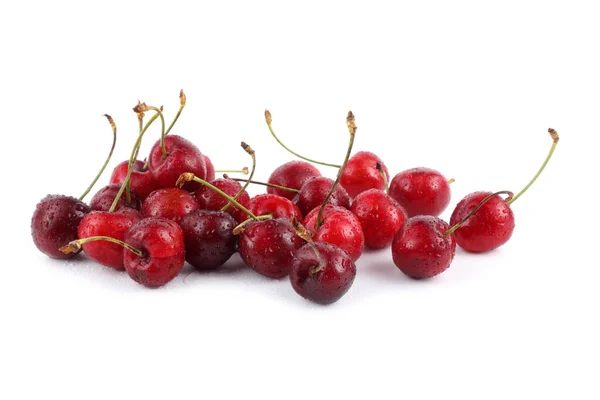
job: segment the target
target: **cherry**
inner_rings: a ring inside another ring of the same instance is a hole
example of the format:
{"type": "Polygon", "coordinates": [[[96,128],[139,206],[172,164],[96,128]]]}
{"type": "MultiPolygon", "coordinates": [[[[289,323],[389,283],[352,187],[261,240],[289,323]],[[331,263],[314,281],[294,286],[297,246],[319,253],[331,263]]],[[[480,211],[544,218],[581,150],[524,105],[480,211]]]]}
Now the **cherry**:
{"type": "MultiPolygon", "coordinates": [[[[281,218],[290,220],[295,219],[301,223],[303,218],[300,209],[288,199],[274,194],[266,194],[261,194],[254,197],[249,200],[247,207],[250,211],[256,215],[262,215],[271,214],[275,218],[281,218]]],[[[242,218],[244,220],[250,217],[244,214],[242,218]]]]}
{"type": "Polygon", "coordinates": [[[237,238],[233,233],[233,229],[237,223],[231,215],[222,211],[197,210],[183,217],[180,222],[184,234],[185,250],[185,260],[198,270],[213,269],[222,265],[236,252],[237,238]]]}
{"type": "Polygon", "coordinates": [[[392,242],[396,234],[408,217],[406,210],[396,201],[383,191],[374,188],[362,192],[355,198],[352,204],[351,211],[357,218],[362,228],[367,246],[374,249],[380,249],[389,246],[392,242]]]}
{"type": "MultiPolygon", "coordinates": [[[[202,185],[195,193],[194,196],[198,203],[200,209],[212,210],[215,211],[223,209],[229,202],[219,194],[210,188],[202,185]]],[[[232,197],[237,195],[242,188],[241,184],[231,179],[222,178],[218,178],[210,183],[211,184],[232,197]]],[[[240,211],[237,207],[233,206],[226,209],[226,211],[230,214],[239,222],[244,219],[240,211]]],[[[250,200],[248,193],[244,191],[238,198],[237,201],[244,206],[247,206],[250,200]]]]}
{"type": "Polygon", "coordinates": [[[112,156],[116,144],[117,130],[115,123],[110,115],[104,114],[111,126],[113,134],[113,140],[111,149],[105,162],[93,181],[79,198],[61,195],[47,195],[37,204],[31,220],[31,233],[34,244],[43,253],[52,258],[65,259],[72,258],[76,253],[65,254],[58,249],[77,239],[77,229],[81,220],[91,210],[83,201],[104,171],[112,156]]]}
{"type": "Polygon", "coordinates": [[[188,192],[177,188],[166,188],[153,191],[142,204],[141,213],[142,217],[160,217],[178,222],[186,215],[200,208],[194,196],[188,192]]]}
{"type": "Polygon", "coordinates": [[[468,195],[458,203],[450,219],[450,223],[454,225],[469,215],[473,214],[454,234],[458,245],[467,251],[477,253],[491,251],[505,244],[511,238],[515,225],[514,216],[511,206],[520,196],[524,194],[540,175],[551,158],[559,140],[558,132],[551,128],[547,130],[553,140],[551,148],[543,164],[531,181],[514,197],[508,191],[509,197],[504,200],[497,195],[489,192],[475,192],[468,195]],[[491,196],[488,202],[483,201],[491,196]],[[484,202],[482,206],[477,205],[484,202]]]}
{"type": "Polygon", "coordinates": [[[294,253],[290,275],[290,281],[294,290],[302,297],[317,303],[325,305],[336,302],[349,290],[356,276],[356,266],[348,253],[336,246],[328,243],[317,242],[304,244],[294,253]]]}
{"type": "Polygon", "coordinates": [[[351,198],[355,198],[359,194],[367,190],[372,188],[380,190],[385,190],[387,185],[379,171],[374,167],[379,163],[381,166],[387,179],[389,179],[389,172],[379,157],[371,152],[361,151],[355,154],[349,159],[342,176],[340,183],[346,190],[351,198]]]}
{"type": "MultiPolygon", "coordinates": [[[[280,166],[273,171],[268,180],[269,185],[270,184],[281,186],[298,191],[310,179],[322,176],[319,170],[308,162],[300,161],[290,161],[280,166]]],[[[274,187],[267,187],[267,193],[273,194],[293,200],[295,192],[274,187]]]]}
{"type": "Polygon", "coordinates": [[[321,206],[329,196],[328,204],[343,207],[349,209],[351,202],[350,197],[344,188],[340,185],[336,185],[334,180],[326,177],[317,177],[307,180],[293,200],[303,214],[306,215],[315,208],[321,206]],[[333,190],[331,197],[328,193],[333,190]]]}
{"type": "Polygon", "coordinates": [[[204,160],[206,167],[206,176],[205,180],[209,181],[209,182],[214,180],[215,178],[215,169],[213,164],[209,157],[204,154],[203,155],[204,160]]]}
{"type": "MultiPolygon", "coordinates": [[[[120,190],[121,184],[111,184],[99,190],[90,201],[90,209],[97,211],[109,211],[115,198],[120,190]]],[[[130,203],[128,203],[126,199],[121,196],[119,199],[115,209],[117,211],[123,209],[131,209],[140,210],[142,202],[134,190],[130,190],[130,203]]]]}
{"type": "Polygon", "coordinates": [[[420,215],[409,218],[395,236],[392,245],[392,255],[394,264],[407,276],[417,279],[430,278],[443,272],[449,267],[455,255],[456,243],[452,234],[445,234],[451,227],[444,221],[437,217],[420,215]]]}
{"type": "MultiPolygon", "coordinates": [[[[144,201],[149,194],[155,190],[159,189],[160,187],[154,180],[149,170],[145,167],[145,163],[142,161],[136,160],[133,165],[133,170],[131,175],[129,185],[130,183],[131,190],[135,192],[141,201],[144,201]]],[[[129,161],[123,161],[114,168],[110,180],[110,184],[117,184],[121,185],[125,180],[128,173],[129,161]]]]}
{"type": "Polygon", "coordinates": [[[435,170],[427,168],[414,168],[399,173],[394,177],[390,184],[389,191],[389,195],[404,207],[410,217],[417,215],[427,215],[438,216],[445,210],[449,203],[451,198],[449,181],[439,172],[435,170]]]}

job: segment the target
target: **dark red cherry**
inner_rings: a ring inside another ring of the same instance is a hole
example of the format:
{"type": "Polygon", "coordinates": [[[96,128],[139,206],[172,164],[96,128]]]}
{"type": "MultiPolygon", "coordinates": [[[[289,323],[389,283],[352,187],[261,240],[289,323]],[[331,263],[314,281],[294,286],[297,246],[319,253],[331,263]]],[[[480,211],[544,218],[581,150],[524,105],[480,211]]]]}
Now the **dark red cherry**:
{"type": "MultiPolygon", "coordinates": [[[[272,172],[268,180],[268,183],[286,187],[293,189],[300,190],[306,181],[312,178],[321,176],[320,172],[316,167],[309,163],[304,161],[290,161],[280,166],[272,172]]],[[[282,190],[277,188],[267,187],[267,193],[274,194],[291,200],[296,196],[294,192],[282,190]]]]}
{"type": "MultiPolygon", "coordinates": [[[[515,225],[514,215],[509,204],[497,194],[490,199],[458,229],[454,233],[455,240],[459,246],[468,251],[477,253],[490,251],[505,244],[511,238],[515,225]]],[[[462,220],[474,210],[491,192],[475,192],[468,195],[458,203],[450,218],[450,224],[454,225],[462,220]]]]}
{"type": "Polygon", "coordinates": [[[159,287],[169,282],[179,274],[185,262],[185,256],[183,232],[179,225],[173,221],[162,218],[144,218],[133,225],[125,235],[125,242],[131,246],[143,251],[143,258],[130,251],[124,251],[124,265],[129,276],[138,283],[148,287],[159,287]]]}
{"type": "MultiPolygon", "coordinates": [[[[288,199],[274,194],[267,193],[258,195],[250,199],[247,208],[256,216],[271,214],[275,218],[281,218],[290,220],[294,218],[299,222],[302,223],[303,217],[298,207],[288,199]]],[[[250,218],[247,214],[242,213],[242,220],[246,220],[250,218]]]]}
{"type": "Polygon", "coordinates": [[[389,246],[392,242],[396,234],[408,217],[406,210],[396,201],[384,192],[378,189],[370,189],[360,193],[354,200],[352,204],[351,211],[358,219],[362,227],[365,238],[365,244],[369,247],[375,249],[380,249],[389,246]]]}
{"type": "Polygon", "coordinates": [[[77,230],[80,222],[90,209],[85,203],[73,197],[61,195],[48,195],[37,204],[31,220],[31,234],[35,245],[41,252],[52,258],[65,259],[71,258],[77,253],[65,254],[58,249],[77,239],[77,230]]]}
{"type": "Polygon", "coordinates": [[[364,151],[360,151],[353,155],[348,161],[341,178],[340,184],[344,187],[351,198],[355,198],[360,193],[372,188],[380,190],[385,190],[387,185],[376,166],[379,162],[388,180],[389,178],[389,172],[382,160],[376,155],[370,152],[364,151]]]}
{"type": "MultiPolygon", "coordinates": [[[[163,156],[160,139],[155,143],[150,152],[149,159],[149,168],[154,179],[160,187],[167,188],[175,187],[177,180],[182,173],[189,172],[202,179],[206,178],[207,171],[204,156],[196,146],[185,138],[175,135],[169,135],[164,138],[167,157],[163,156]]],[[[183,186],[183,190],[192,191],[197,190],[200,185],[194,182],[188,182],[183,186]]]]}
{"type": "Polygon", "coordinates": [[[141,214],[144,218],[151,217],[160,217],[172,220],[178,222],[186,215],[194,211],[199,209],[199,205],[193,195],[186,191],[175,188],[164,188],[152,192],[143,203],[141,210],[141,214]]]}
{"type": "Polygon", "coordinates": [[[246,225],[238,240],[239,253],[244,262],[258,273],[271,278],[281,278],[289,274],[292,266],[292,260],[294,251],[301,247],[304,242],[296,233],[293,227],[289,221],[282,219],[270,219],[268,220],[251,222],[246,225]]]}
{"type": "Polygon", "coordinates": [[[307,299],[320,304],[330,304],[339,300],[351,287],[356,275],[356,266],[348,253],[338,247],[328,243],[316,242],[314,244],[319,253],[319,258],[308,242],[294,253],[290,279],[293,289],[301,296],[307,299]]]}
{"type": "MultiPolygon", "coordinates": [[[[149,194],[155,190],[159,189],[160,187],[148,169],[144,169],[144,162],[136,160],[133,166],[133,170],[129,182],[131,190],[135,192],[141,201],[144,201],[149,194]]],[[[117,184],[120,186],[127,177],[129,161],[123,161],[114,168],[110,180],[110,184],[117,184]]]]}
{"type": "Polygon", "coordinates": [[[233,233],[233,228],[237,225],[237,221],[228,213],[220,211],[198,210],[183,217],[180,223],[184,235],[185,247],[185,255],[186,261],[199,270],[212,269],[216,268],[224,264],[236,252],[237,238],[233,233]]]}
{"type": "MultiPolygon", "coordinates": [[[[119,211],[114,212],[100,211],[92,211],[85,216],[79,225],[78,232],[79,239],[83,239],[96,236],[106,236],[123,241],[126,233],[133,224],[141,220],[141,216],[138,211],[130,208],[124,208],[119,211]]],[[[124,270],[124,252],[128,251],[122,245],[106,241],[99,240],[82,244],[82,249],[89,258],[101,264],[120,270],[124,270]]]]}
{"type": "Polygon", "coordinates": [[[451,198],[450,184],[446,178],[439,172],[435,170],[427,168],[414,168],[399,173],[394,177],[390,184],[389,191],[389,195],[401,204],[406,210],[410,217],[418,215],[427,215],[438,216],[445,210],[449,203],[451,198]]]}
{"type": "Polygon", "coordinates": [[[434,216],[416,216],[408,219],[398,232],[392,244],[392,255],[394,263],[402,272],[410,277],[418,279],[429,278],[441,273],[449,267],[455,255],[456,243],[452,234],[446,235],[443,234],[451,228],[446,222],[434,216]]]}
{"type": "Polygon", "coordinates": [[[205,160],[206,170],[206,176],[205,180],[209,182],[211,182],[216,179],[215,178],[215,168],[212,162],[209,157],[204,154],[203,153],[204,162],[205,160]]]}
{"type": "MultiPolygon", "coordinates": [[[[300,189],[300,192],[296,194],[293,201],[305,216],[315,208],[317,208],[321,206],[327,197],[335,181],[326,177],[317,177],[308,180],[300,189]]],[[[339,206],[348,209],[350,208],[350,198],[345,189],[338,184],[329,200],[328,204],[335,206],[339,206]]]]}
{"type": "MultiPolygon", "coordinates": [[[[104,187],[97,192],[90,201],[90,209],[97,211],[109,211],[114,200],[120,189],[121,185],[119,184],[111,184],[104,187]]],[[[140,210],[142,202],[134,190],[130,190],[130,195],[131,203],[127,202],[125,193],[124,191],[117,204],[115,211],[128,208],[131,209],[140,210]]]]}
{"type": "MultiPolygon", "coordinates": [[[[220,210],[229,203],[229,202],[218,193],[206,186],[202,186],[195,192],[194,196],[198,203],[200,209],[203,209],[216,211],[220,210]]],[[[240,183],[231,179],[219,178],[210,183],[230,196],[235,197],[242,187],[240,183]]],[[[245,219],[245,213],[233,206],[230,206],[225,210],[234,217],[239,222],[245,219]]],[[[250,197],[245,190],[237,200],[242,206],[246,207],[250,201],[250,197]]]]}
{"type": "Polygon", "coordinates": [[[365,237],[360,222],[354,214],[345,208],[327,204],[322,215],[323,221],[320,227],[316,228],[319,208],[315,208],[306,216],[304,221],[306,227],[312,235],[314,242],[326,242],[335,245],[348,253],[353,261],[357,260],[363,252],[365,244],[365,237]]]}

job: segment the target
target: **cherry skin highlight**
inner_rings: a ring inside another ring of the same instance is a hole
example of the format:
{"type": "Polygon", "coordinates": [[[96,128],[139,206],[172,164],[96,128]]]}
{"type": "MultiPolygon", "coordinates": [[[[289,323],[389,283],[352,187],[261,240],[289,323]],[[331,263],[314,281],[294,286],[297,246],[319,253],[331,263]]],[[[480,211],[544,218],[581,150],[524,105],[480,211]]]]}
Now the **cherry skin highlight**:
{"type": "MultiPolygon", "coordinates": [[[[277,185],[293,189],[300,190],[306,181],[312,178],[321,176],[320,172],[316,167],[309,163],[304,161],[290,161],[280,166],[272,172],[268,180],[268,183],[277,185]]],[[[271,187],[267,187],[267,193],[273,194],[293,200],[295,193],[293,192],[271,187]]]]}
{"type": "MultiPolygon", "coordinates": [[[[194,196],[198,204],[200,209],[203,209],[216,211],[220,210],[229,203],[224,197],[210,188],[202,185],[195,193],[194,196]]],[[[209,183],[234,198],[242,188],[242,185],[238,182],[231,179],[219,178],[209,183]]],[[[236,207],[231,204],[225,211],[233,216],[236,221],[240,222],[244,220],[246,214],[236,207]]],[[[236,201],[246,208],[251,198],[245,190],[236,201]]]]}
{"type": "MultiPolygon", "coordinates": [[[[151,192],[160,188],[160,186],[156,183],[149,170],[144,168],[145,163],[137,159],[133,165],[133,170],[129,181],[130,189],[135,192],[141,201],[145,200],[151,192]]],[[[128,171],[129,161],[123,161],[115,167],[110,178],[110,184],[115,184],[122,185],[122,184],[126,178],[128,171]]]]}
{"type": "Polygon", "coordinates": [[[140,257],[130,251],[124,251],[124,266],[129,276],[135,281],[145,286],[153,288],[162,286],[169,282],[177,276],[183,267],[185,260],[184,240],[182,230],[178,224],[173,221],[162,218],[149,217],[141,220],[133,225],[126,233],[124,242],[144,252],[144,257],[140,257]]]}
{"type": "MultiPolygon", "coordinates": [[[[514,214],[509,204],[498,195],[493,197],[489,200],[457,230],[453,234],[458,245],[467,251],[477,253],[490,251],[499,247],[506,243],[512,235],[515,225],[514,214]]],[[[468,195],[458,203],[450,219],[450,224],[454,225],[463,219],[474,210],[480,202],[488,196],[492,194],[491,192],[475,192],[468,195]]]]}
{"type": "Polygon", "coordinates": [[[233,228],[237,225],[237,221],[228,213],[221,211],[197,210],[181,218],[180,225],[183,231],[185,246],[185,260],[198,270],[204,270],[217,268],[223,265],[236,252],[237,242],[237,237],[233,233],[233,228]]]}
{"type": "Polygon", "coordinates": [[[390,184],[389,191],[389,195],[404,207],[410,217],[418,215],[427,215],[438,216],[445,210],[449,203],[451,196],[450,185],[445,177],[439,172],[435,170],[423,167],[410,169],[399,173],[393,178],[390,184]]]}
{"type": "Polygon", "coordinates": [[[315,244],[320,256],[320,261],[310,244],[306,244],[297,250],[294,254],[290,278],[293,289],[302,297],[311,301],[324,305],[336,302],[351,288],[356,275],[356,266],[348,253],[338,247],[328,243],[316,242],[315,244]],[[321,261],[322,268],[316,273],[321,261]]]}
{"type": "Polygon", "coordinates": [[[204,154],[203,153],[204,162],[205,160],[206,170],[206,181],[211,182],[216,179],[215,178],[215,169],[214,165],[210,159],[209,157],[204,154]]]}
{"type": "MultiPolygon", "coordinates": [[[[315,208],[319,208],[326,199],[335,181],[326,177],[318,177],[307,180],[306,182],[301,188],[299,193],[294,198],[294,202],[305,216],[315,208]]],[[[338,184],[335,188],[333,193],[329,200],[328,204],[335,206],[339,206],[348,209],[350,208],[351,201],[349,196],[345,189],[338,184]]]]}
{"type": "MultiPolygon", "coordinates": [[[[99,190],[93,197],[90,202],[90,208],[95,211],[109,211],[115,198],[119,191],[121,186],[120,184],[110,184],[99,190]]],[[[122,209],[131,209],[140,210],[142,204],[141,200],[133,190],[130,190],[131,203],[127,203],[125,192],[120,198],[114,211],[118,211],[122,209]]]]}
{"type": "Polygon", "coordinates": [[[381,159],[376,155],[370,152],[360,151],[353,155],[348,161],[341,178],[340,183],[346,190],[350,197],[354,198],[359,194],[367,190],[374,188],[382,191],[386,189],[384,180],[376,166],[379,162],[388,180],[389,178],[389,173],[387,168],[381,159]]]}
{"type": "Polygon", "coordinates": [[[152,192],[143,203],[141,210],[141,214],[144,218],[151,217],[160,217],[172,220],[178,222],[186,215],[200,208],[193,195],[186,191],[175,188],[165,188],[152,192]]]}
{"type": "Polygon", "coordinates": [[[292,267],[293,253],[303,245],[304,241],[296,233],[293,227],[289,221],[282,219],[270,219],[268,220],[251,222],[245,226],[243,231],[239,236],[238,243],[240,256],[247,265],[254,270],[262,275],[272,278],[278,279],[288,275],[292,267]]]}
{"type": "MultiPolygon", "coordinates": [[[[166,158],[162,155],[161,141],[159,140],[155,143],[150,152],[149,159],[149,168],[153,178],[160,187],[167,188],[175,187],[177,180],[182,173],[189,172],[202,179],[206,178],[207,171],[204,156],[196,146],[185,138],[175,135],[169,135],[164,138],[167,154],[166,158]]],[[[200,184],[193,182],[187,182],[182,188],[188,191],[194,191],[200,187],[200,184]]]]}
{"type": "Polygon", "coordinates": [[[456,243],[452,234],[444,236],[444,233],[451,228],[445,221],[433,216],[416,216],[408,219],[395,237],[392,244],[392,256],[394,264],[407,276],[417,279],[430,278],[443,272],[449,267],[455,255],[456,243]]]}
{"type": "MultiPolygon", "coordinates": [[[[281,218],[289,220],[295,219],[302,224],[303,217],[298,207],[287,198],[272,194],[266,193],[268,194],[261,194],[254,197],[249,200],[247,207],[254,215],[264,215],[271,214],[275,218],[281,218]]],[[[241,219],[246,220],[250,218],[247,214],[243,214],[241,219]]]]}
{"type": "MultiPolygon", "coordinates": [[[[78,238],[82,239],[95,236],[106,236],[123,241],[126,233],[132,225],[142,219],[138,211],[130,208],[124,208],[119,211],[114,212],[100,211],[92,211],[83,218],[78,228],[78,238]]],[[[128,251],[122,245],[100,240],[82,244],[82,249],[89,258],[103,265],[119,270],[124,270],[124,252],[128,251]]]]}
{"type": "Polygon", "coordinates": [[[330,243],[346,251],[350,256],[353,261],[357,260],[363,252],[365,244],[365,237],[360,222],[354,214],[345,208],[337,206],[332,206],[328,204],[325,208],[323,214],[323,222],[319,228],[316,228],[319,208],[313,209],[305,218],[305,226],[312,235],[314,242],[325,242],[330,243]]]}
{"type": "Polygon", "coordinates": [[[39,250],[51,258],[62,259],[68,259],[73,257],[77,253],[65,254],[58,249],[77,239],[77,230],[80,223],[84,216],[90,212],[90,208],[84,202],[73,197],[61,195],[48,195],[37,204],[31,220],[31,233],[34,243],[39,250]]]}
{"type": "Polygon", "coordinates": [[[377,189],[370,189],[360,193],[354,200],[352,204],[351,211],[357,218],[361,225],[365,238],[365,244],[369,247],[375,249],[380,249],[389,246],[392,242],[397,232],[408,218],[406,210],[396,201],[384,192],[377,189]]]}

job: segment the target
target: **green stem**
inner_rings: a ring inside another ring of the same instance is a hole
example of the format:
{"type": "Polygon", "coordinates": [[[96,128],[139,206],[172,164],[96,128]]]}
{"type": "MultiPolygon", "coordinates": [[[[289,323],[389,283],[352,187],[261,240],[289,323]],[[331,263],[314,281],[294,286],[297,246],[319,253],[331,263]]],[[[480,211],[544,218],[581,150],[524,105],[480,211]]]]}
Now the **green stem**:
{"type": "Polygon", "coordinates": [[[259,216],[255,217],[257,218],[256,220],[250,219],[248,219],[244,221],[235,227],[233,228],[232,232],[234,235],[238,235],[243,232],[244,229],[246,225],[252,222],[260,221],[265,220],[271,219],[273,218],[272,214],[267,214],[259,216]]]}
{"type": "Polygon", "coordinates": [[[274,184],[250,180],[246,180],[241,178],[232,178],[227,176],[227,179],[236,180],[234,181],[243,182],[248,182],[252,184],[262,185],[265,186],[279,189],[296,193],[300,193],[300,190],[295,189],[282,186],[274,184]]]}
{"type": "MultiPolygon", "coordinates": [[[[249,173],[249,169],[246,167],[245,167],[241,170],[215,170],[215,173],[237,173],[241,174],[246,175],[249,173]]],[[[245,179],[241,179],[240,181],[246,181],[245,179]]]]}
{"type": "Polygon", "coordinates": [[[513,198],[514,194],[509,191],[500,191],[491,194],[484,198],[467,216],[460,221],[445,232],[444,231],[443,236],[447,236],[451,234],[461,227],[465,222],[469,219],[488,201],[494,197],[501,194],[505,194],[509,197],[504,201],[509,201],[513,198]]]}
{"type": "Polygon", "coordinates": [[[166,152],[165,139],[166,134],[165,127],[165,121],[164,116],[161,109],[158,108],[153,106],[148,106],[147,109],[150,110],[157,112],[157,113],[160,117],[161,121],[161,149],[163,158],[166,158],[168,155],[167,150],[166,152]]]}
{"type": "Polygon", "coordinates": [[[339,165],[327,163],[311,159],[303,156],[295,152],[289,148],[278,138],[273,129],[271,124],[272,120],[271,113],[267,110],[265,110],[265,119],[267,123],[269,129],[272,135],[281,146],[289,152],[297,157],[312,163],[331,167],[338,168],[342,167],[339,165]]]}
{"type": "Polygon", "coordinates": [[[178,111],[170,125],[164,134],[164,136],[168,135],[175,124],[179,118],[186,104],[186,97],[183,91],[184,90],[180,90],[180,96],[179,94],[180,102],[180,107],[178,111]]]}
{"type": "Polygon", "coordinates": [[[121,245],[126,249],[130,251],[139,257],[146,257],[145,252],[134,247],[118,239],[107,236],[94,236],[80,239],[71,242],[65,246],[60,248],[59,250],[66,254],[77,252],[80,250],[82,245],[90,242],[97,241],[106,241],[121,245]]]}
{"type": "Polygon", "coordinates": [[[115,124],[111,116],[107,114],[103,115],[107,118],[112,128],[113,134],[113,140],[111,149],[108,156],[99,172],[96,176],[92,182],[84,192],[79,198],[79,200],[83,200],[95,185],[107,166],[111,158],[116,145],[117,133],[117,129],[115,124]]]}
{"type": "MultiPolygon", "coordinates": [[[[250,183],[249,181],[253,178],[255,172],[256,164],[256,159],[254,150],[242,140],[241,144],[242,148],[251,156],[252,160],[252,167],[250,175],[248,179],[241,189],[237,193],[234,197],[234,200],[238,200],[238,199],[246,190],[250,183]]],[[[226,211],[231,204],[227,203],[220,211],[226,211]]]]}
{"type": "Polygon", "coordinates": [[[518,198],[526,192],[529,188],[537,179],[541,174],[545,168],[553,154],[554,151],[558,143],[559,139],[558,133],[554,129],[550,128],[548,130],[553,140],[553,143],[547,156],[544,162],[536,174],[530,182],[516,195],[511,199],[506,202],[510,205],[515,202],[518,198]]]}

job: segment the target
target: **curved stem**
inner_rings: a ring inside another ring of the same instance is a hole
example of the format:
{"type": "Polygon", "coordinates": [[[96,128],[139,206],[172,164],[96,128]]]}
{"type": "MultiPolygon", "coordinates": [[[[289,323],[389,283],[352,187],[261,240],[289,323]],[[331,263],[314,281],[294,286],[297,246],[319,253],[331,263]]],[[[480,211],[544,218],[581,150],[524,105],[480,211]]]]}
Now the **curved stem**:
{"type": "Polygon", "coordinates": [[[265,110],[265,119],[269,129],[272,135],[281,146],[289,152],[297,157],[305,160],[312,163],[327,166],[337,168],[342,167],[339,165],[327,163],[311,159],[303,156],[295,152],[289,148],[278,138],[273,129],[271,124],[272,122],[272,118],[271,113],[267,110],[265,110]]]}
{"type": "Polygon", "coordinates": [[[246,180],[241,178],[233,178],[229,177],[226,175],[223,176],[226,177],[226,178],[240,182],[248,182],[252,184],[262,185],[265,186],[279,189],[296,193],[300,193],[300,190],[295,189],[282,186],[274,184],[250,180],[246,180]]]}
{"type": "Polygon", "coordinates": [[[322,215],[326,206],[340,181],[346,166],[350,157],[354,141],[357,128],[355,124],[355,118],[352,112],[349,110],[347,118],[347,124],[350,135],[349,143],[346,155],[344,161],[342,165],[339,169],[336,179],[323,203],[319,211],[316,224],[315,229],[318,229],[321,225],[323,221],[322,219],[322,215]]]}
{"type": "Polygon", "coordinates": [[[252,219],[248,219],[244,221],[235,227],[233,228],[232,232],[234,235],[238,235],[242,233],[244,230],[246,225],[252,222],[265,220],[272,219],[274,215],[270,214],[266,214],[264,215],[259,216],[255,217],[258,219],[254,220],[252,219]]]}
{"type": "Polygon", "coordinates": [[[377,162],[376,164],[376,168],[381,176],[383,180],[386,194],[389,194],[389,185],[388,178],[381,164],[382,163],[377,162]]]}
{"type": "Polygon", "coordinates": [[[558,143],[559,139],[558,133],[553,129],[549,127],[548,131],[553,140],[553,143],[547,156],[544,162],[536,174],[530,182],[519,192],[511,199],[506,201],[509,205],[513,203],[522,195],[526,192],[529,188],[537,179],[541,174],[545,168],[553,154],[554,151],[558,143]]]}
{"type": "Polygon", "coordinates": [[[466,221],[470,218],[488,201],[494,197],[501,194],[505,194],[509,197],[504,201],[510,201],[514,196],[513,192],[509,191],[500,191],[491,194],[484,198],[467,216],[460,221],[445,232],[444,231],[443,236],[447,236],[451,234],[461,227],[466,221]]]}
{"type": "Polygon", "coordinates": [[[170,125],[164,134],[163,137],[169,134],[171,130],[179,118],[186,104],[186,97],[182,89],[179,96],[180,100],[180,107],[178,111],[170,125]]]}
{"type": "MultiPolygon", "coordinates": [[[[134,168],[134,165],[137,160],[137,159],[139,152],[141,146],[138,146],[133,157],[131,155],[130,157],[128,165],[128,170],[134,168]]],[[[131,204],[131,186],[130,181],[129,181],[126,187],[126,196],[127,204],[131,204]]],[[[142,132],[143,128],[143,123],[144,113],[143,113],[138,114],[139,131],[138,135],[142,132]]]]}
{"type": "Polygon", "coordinates": [[[192,173],[187,172],[180,175],[176,183],[176,187],[181,187],[184,183],[189,181],[193,181],[208,187],[219,194],[226,199],[234,206],[245,212],[248,216],[254,220],[259,220],[258,217],[245,207],[238,202],[232,197],[210,183],[202,179],[197,177],[192,173]]]}
{"type": "Polygon", "coordinates": [[[108,236],[94,236],[90,237],[84,238],[72,241],[65,246],[61,247],[59,250],[64,253],[67,254],[78,252],[83,244],[90,242],[97,241],[106,241],[121,245],[126,249],[130,251],[139,257],[146,257],[146,253],[143,251],[133,247],[130,245],[118,239],[113,238],[108,236]]]}
{"type": "Polygon", "coordinates": [[[161,149],[163,158],[167,158],[168,154],[166,150],[165,141],[166,132],[165,129],[165,121],[164,116],[162,112],[162,106],[160,109],[156,107],[152,106],[147,106],[147,109],[152,111],[156,111],[159,116],[161,120],[161,149]]]}
{"type": "MultiPolygon", "coordinates": [[[[242,148],[251,156],[252,160],[252,167],[250,175],[247,181],[234,197],[234,200],[238,200],[238,199],[245,191],[250,183],[249,181],[253,178],[255,171],[256,166],[256,162],[255,151],[248,145],[242,141],[241,144],[242,148]]],[[[220,211],[225,211],[232,204],[228,202],[220,211]]]]}
{"type": "Polygon", "coordinates": [[[107,114],[103,115],[107,118],[112,128],[113,134],[113,140],[111,149],[108,156],[100,170],[92,182],[84,192],[79,198],[79,200],[83,200],[91,190],[98,180],[103,173],[111,158],[116,145],[117,134],[117,130],[116,125],[113,120],[111,116],[107,114]]]}

